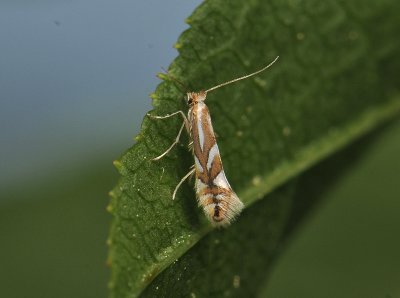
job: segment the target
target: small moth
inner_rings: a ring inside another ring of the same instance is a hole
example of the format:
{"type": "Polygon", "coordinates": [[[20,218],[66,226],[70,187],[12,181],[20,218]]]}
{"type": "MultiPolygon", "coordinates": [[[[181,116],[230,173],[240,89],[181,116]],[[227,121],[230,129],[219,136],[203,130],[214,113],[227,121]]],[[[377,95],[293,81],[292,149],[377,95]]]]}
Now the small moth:
{"type": "Polygon", "coordinates": [[[195,162],[193,167],[180,181],[173,192],[172,199],[174,199],[179,188],[186,179],[195,173],[196,180],[195,186],[198,203],[203,209],[206,216],[214,226],[228,226],[239,214],[244,206],[230,185],[225,175],[214,131],[212,126],[210,114],[209,110],[205,103],[206,96],[210,92],[224,86],[250,77],[260,73],[268,68],[278,60],[278,55],[271,63],[259,70],[241,77],[231,80],[215,86],[204,91],[194,92],[188,92],[186,95],[186,100],[189,107],[187,118],[183,111],[179,111],[163,116],[148,115],[156,119],[165,119],[177,115],[181,115],[183,119],[183,123],[173,144],[162,154],[152,160],[158,160],[165,156],[179,141],[183,129],[186,128],[191,140],[190,146],[193,153],[195,162]]]}

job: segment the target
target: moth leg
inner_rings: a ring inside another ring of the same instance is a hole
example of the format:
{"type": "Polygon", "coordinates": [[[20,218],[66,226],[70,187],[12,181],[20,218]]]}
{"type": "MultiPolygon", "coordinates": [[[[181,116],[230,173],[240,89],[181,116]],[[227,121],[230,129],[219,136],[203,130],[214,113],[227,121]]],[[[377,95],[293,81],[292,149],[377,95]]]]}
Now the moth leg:
{"type": "Polygon", "coordinates": [[[193,149],[193,141],[191,141],[188,143],[188,147],[189,151],[192,151],[193,149]]]}
{"type": "Polygon", "coordinates": [[[185,126],[188,132],[190,131],[190,124],[186,116],[183,111],[180,110],[171,114],[168,114],[164,116],[159,116],[148,114],[147,114],[150,118],[157,119],[166,119],[176,115],[179,114],[181,115],[185,124],[185,126]]]}
{"type": "Polygon", "coordinates": [[[182,123],[182,125],[175,140],[167,150],[163,153],[157,157],[156,157],[151,160],[155,161],[158,160],[162,158],[172,150],[175,145],[179,143],[179,140],[184,127],[185,127],[185,123],[182,123]]]}
{"type": "Polygon", "coordinates": [[[186,179],[188,179],[193,173],[194,175],[195,169],[196,168],[194,168],[190,170],[181,180],[176,187],[173,193],[172,200],[174,200],[177,192],[180,187],[186,179]]]}
{"type": "Polygon", "coordinates": [[[180,137],[184,127],[185,127],[188,132],[190,131],[190,125],[188,120],[184,113],[182,111],[178,111],[164,116],[156,116],[148,114],[147,115],[152,118],[157,119],[164,119],[169,118],[176,115],[180,114],[181,115],[183,119],[183,123],[174,142],[171,145],[163,154],[152,159],[153,160],[155,161],[160,159],[162,158],[172,150],[174,146],[178,144],[179,142],[180,137]]]}

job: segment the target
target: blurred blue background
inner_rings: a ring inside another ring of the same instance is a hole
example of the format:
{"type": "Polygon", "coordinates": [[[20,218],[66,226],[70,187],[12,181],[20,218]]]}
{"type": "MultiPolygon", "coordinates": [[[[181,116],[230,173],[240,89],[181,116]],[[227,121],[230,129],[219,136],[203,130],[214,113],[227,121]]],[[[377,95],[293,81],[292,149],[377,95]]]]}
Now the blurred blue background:
{"type": "Polygon", "coordinates": [[[187,28],[184,20],[201,1],[163,1],[159,0],[139,1],[43,1],[0,1],[0,96],[1,100],[0,119],[1,134],[0,161],[1,166],[0,187],[4,187],[22,179],[43,177],[50,171],[61,169],[97,156],[102,156],[109,162],[117,157],[133,143],[133,137],[138,131],[142,117],[152,106],[148,96],[159,82],[155,74],[168,65],[177,54],[173,46],[181,32],[187,28]]]}
{"type": "MultiPolygon", "coordinates": [[[[181,32],[188,27],[184,21],[201,1],[154,0],[142,1],[11,1],[2,0],[0,4],[0,248],[0,290],[3,297],[106,297],[108,276],[106,239],[111,218],[105,210],[109,200],[107,194],[119,178],[111,163],[133,144],[143,117],[151,107],[149,95],[160,81],[154,76],[170,63],[177,54],[173,46],[181,32]]],[[[397,211],[400,207],[398,180],[400,143],[400,123],[398,122],[381,135],[356,166],[347,174],[320,207],[316,216],[311,216],[279,261],[263,297],[384,297],[397,297],[400,293],[400,258],[396,258],[400,249],[399,234],[400,218],[397,211]]]]}

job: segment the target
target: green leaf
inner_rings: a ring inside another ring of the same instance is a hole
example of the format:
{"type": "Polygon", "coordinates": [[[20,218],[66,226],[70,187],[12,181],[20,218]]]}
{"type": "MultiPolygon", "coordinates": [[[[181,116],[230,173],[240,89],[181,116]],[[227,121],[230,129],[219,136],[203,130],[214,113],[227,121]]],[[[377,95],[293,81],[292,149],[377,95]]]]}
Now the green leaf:
{"type": "MultiPolygon", "coordinates": [[[[227,176],[234,189],[246,205],[246,210],[232,226],[223,230],[213,230],[196,204],[193,182],[183,184],[175,201],[171,200],[173,189],[193,164],[193,158],[187,148],[187,137],[163,159],[156,162],[150,160],[165,151],[175,138],[182,121],[179,117],[160,120],[145,118],[136,144],[115,163],[122,176],[118,185],[111,193],[112,198],[109,208],[113,218],[109,241],[112,276],[110,284],[112,297],[159,296],[163,293],[197,296],[239,296],[244,293],[255,295],[271,264],[292,229],[313,204],[305,199],[319,185],[305,184],[309,192],[304,192],[302,179],[322,184],[335,177],[321,174],[324,170],[335,173],[336,161],[328,167],[320,166],[315,170],[305,171],[400,113],[399,80],[400,59],[397,54],[400,48],[398,16],[400,3],[393,1],[294,1],[215,1],[205,1],[188,20],[190,28],[181,35],[176,46],[180,53],[168,70],[193,91],[203,90],[260,68],[279,54],[278,62],[259,76],[219,89],[208,95],[207,100],[227,176]]],[[[153,95],[154,115],[163,115],[187,108],[183,99],[184,94],[176,83],[163,75],[161,83],[153,95]]]]}

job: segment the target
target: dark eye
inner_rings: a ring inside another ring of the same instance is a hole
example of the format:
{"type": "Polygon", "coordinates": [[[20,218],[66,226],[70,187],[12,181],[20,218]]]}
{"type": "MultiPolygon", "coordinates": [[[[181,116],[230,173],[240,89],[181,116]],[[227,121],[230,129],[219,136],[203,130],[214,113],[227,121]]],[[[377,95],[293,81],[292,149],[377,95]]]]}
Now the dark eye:
{"type": "Polygon", "coordinates": [[[187,101],[189,105],[191,105],[193,101],[191,97],[189,97],[187,101]]]}

